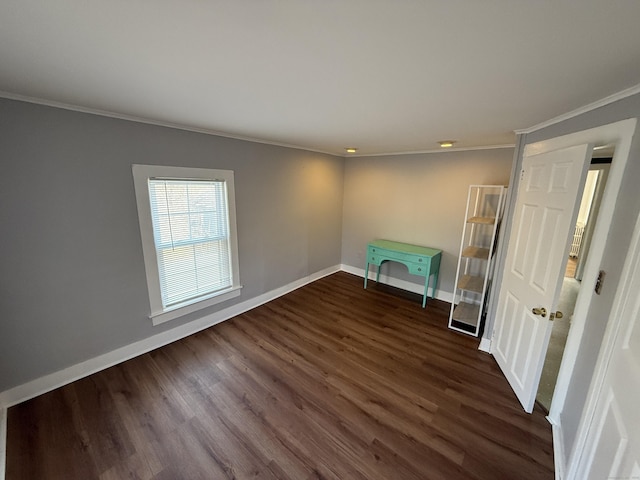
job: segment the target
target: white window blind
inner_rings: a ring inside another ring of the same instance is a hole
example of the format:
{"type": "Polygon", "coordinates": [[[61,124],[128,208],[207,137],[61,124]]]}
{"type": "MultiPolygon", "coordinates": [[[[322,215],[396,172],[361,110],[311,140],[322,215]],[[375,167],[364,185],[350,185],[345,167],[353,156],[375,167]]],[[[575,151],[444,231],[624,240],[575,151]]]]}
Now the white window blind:
{"type": "Polygon", "coordinates": [[[160,290],[163,307],[167,308],[187,302],[192,302],[233,286],[226,183],[222,180],[170,179],[149,178],[148,182],[150,206],[160,285],[160,290]]]}

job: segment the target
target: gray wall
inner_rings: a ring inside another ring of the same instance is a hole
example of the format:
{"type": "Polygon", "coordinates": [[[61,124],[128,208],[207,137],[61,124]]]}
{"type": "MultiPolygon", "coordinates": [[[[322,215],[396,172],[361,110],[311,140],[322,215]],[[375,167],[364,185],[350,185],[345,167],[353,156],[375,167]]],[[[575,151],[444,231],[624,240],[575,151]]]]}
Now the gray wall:
{"type": "MultiPolygon", "coordinates": [[[[443,255],[440,272],[439,294],[448,300],[453,293],[456,269],[464,220],[469,184],[487,184],[508,185],[513,161],[513,147],[500,149],[424,154],[346,158],[343,227],[342,264],[364,269],[366,258],[366,244],[373,239],[381,238],[428,246],[443,250],[443,255]]],[[[422,285],[418,278],[409,274],[403,265],[387,262],[381,271],[399,279],[422,285]]]]}
{"type": "Polygon", "coordinates": [[[340,263],[344,158],[232,139],[63,110],[0,98],[0,145],[2,172],[0,179],[0,221],[2,226],[0,264],[0,392],[4,390],[150,336],[285,285],[313,273],[340,263]],[[133,163],[234,169],[238,225],[241,296],[231,301],[152,328],[146,282],[131,169],[133,163]]]}
{"type": "MultiPolygon", "coordinates": [[[[620,189],[603,259],[599,269],[606,271],[606,279],[601,296],[593,294],[576,362],[574,366],[567,397],[561,418],[565,443],[565,451],[568,456],[573,446],[608,319],[635,224],[640,212],[640,196],[637,191],[640,180],[640,136],[637,128],[633,141],[628,162],[620,189]]],[[[525,143],[529,144],[634,117],[640,117],[640,93],[581,115],[577,117],[529,134],[525,136],[525,143]]],[[[522,160],[521,154],[514,169],[519,170],[522,160]]]]}

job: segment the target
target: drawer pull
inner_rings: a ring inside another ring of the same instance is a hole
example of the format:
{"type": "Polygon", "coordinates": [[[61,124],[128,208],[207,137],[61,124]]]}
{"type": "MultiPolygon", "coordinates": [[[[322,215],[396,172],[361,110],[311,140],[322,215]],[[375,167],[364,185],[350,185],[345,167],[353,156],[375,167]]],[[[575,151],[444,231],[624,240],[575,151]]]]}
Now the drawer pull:
{"type": "Polygon", "coordinates": [[[420,268],[418,268],[418,271],[422,271],[422,269],[420,268]]]}
{"type": "Polygon", "coordinates": [[[418,261],[421,262],[422,262],[422,258],[419,258],[418,261]]]}

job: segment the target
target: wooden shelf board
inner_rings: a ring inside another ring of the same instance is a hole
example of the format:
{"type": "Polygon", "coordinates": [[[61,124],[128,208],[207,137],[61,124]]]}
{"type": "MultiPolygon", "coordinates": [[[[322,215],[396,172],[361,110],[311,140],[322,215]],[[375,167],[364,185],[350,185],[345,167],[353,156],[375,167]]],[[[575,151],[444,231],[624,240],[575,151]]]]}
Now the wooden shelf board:
{"type": "Polygon", "coordinates": [[[469,291],[477,293],[482,293],[484,285],[484,279],[483,277],[467,275],[463,275],[459,280],[457,287],[462,290],[469,291]]]}
{"type": "Polygon", "coordinates": [[[462,253],[462,256],[468,258],[475,258],[487,260],[489,257],[489,249],[480,247],[472,246],[465,247],[462,253]]]}
{"type": "Polygon", "coordinates": [[[494,224],[495,222],[495,217],[470,217],[472,218],[468,218],[467,223],[484,224],[494,224]]]}
{"type": "Polygon", "coordinates": [[[478,321],[480,309],[480,305],[471,304],[464,302],[460,302],[455,308],[453,312],[452,319],[456,321],[470,325],[474,327],[478,325],[478,321]]]}

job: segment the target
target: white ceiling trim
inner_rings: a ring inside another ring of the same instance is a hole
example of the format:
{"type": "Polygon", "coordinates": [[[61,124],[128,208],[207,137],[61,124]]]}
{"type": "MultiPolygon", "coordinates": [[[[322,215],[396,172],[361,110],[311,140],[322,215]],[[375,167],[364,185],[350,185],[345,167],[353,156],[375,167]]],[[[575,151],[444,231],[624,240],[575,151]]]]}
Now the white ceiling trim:
{"type": "Polygon", "coordinates": [[[224,132],[182,125],[176,123],[166,122],[125,114],[60,102],[3,91],[0,91],[0,98],[20,101],[73,111],[140,123],[170,128],[245,141],[288,148],[298,149],[307,151],[346,158],[356,157],[393,156],[402,155],[425,154],[485,150],[508,148],[513,148],[514,144],[495,145],[459,148],[437,149],[414,151],[367,154],[339,154],[297,145],[275,142],[257,138],[229,134],[224,132]]]}
{"type": "Polygon", "coordinates": [[[340,157],[347,156],[330,152],[297,145],[275,142],[262,139],[230,134],[223,132],[178,124],[177,123],[165,122],[152,119],[97,109],[71,104],[22,95],[4,91],[0,91],[0,98],[4,98],[14,100],[84,113],[152,125],[170,128],[227,138],[269,145],[296,149],[340,157]]]}
{"type": "Polygon", "coordinates": [[[514,148],[516,144],[503,144],[499,145],[493,145],[469,147],[449,148],[442,148],[417,151],[399,152],[383,153],[361,154],[346,154],[345,157],[371,157],[390,156],[409,155],[422,154],[445,153],[458,152],[471,151],[488,150],[499,149],[514,148]]]}
{"type": "Polygon", "coordinates": [[[517,134],[528,134],[572,118],[623,99],[634,95],[640,93],[640,84],[621,91],[579,108],[533,126],[525,129],[513,130],[517,134]]]}
{"type": "MultiPolygon", "coordinates": [[[[152,2],[157,8],[149,9],[150,2],[63,0],[54,3],[37,0],[0,0],[0,90],[25,97],[11,97],[61,108],[258,143],[346,157],[345,147],[356,146],[358,155],[433,153],[441,139],[457,139],[456,148],[514,144],[514,129],[521,133],[533,131],[599,106],[593,105],[554,119],[558,115],[640,83],[640,1],[581,0],[579,9],[570,2],[519,2],[496,0],[491,8],[475,0],[406,2],[355,0],[322,3],[315,0],[267,0],[262,2],[214,1],[189,0],[152,2]]],[[[604,104],[638,91],[633,89],[605,100],[604,104]]]]}

